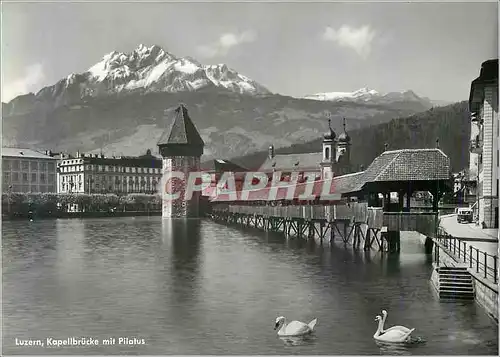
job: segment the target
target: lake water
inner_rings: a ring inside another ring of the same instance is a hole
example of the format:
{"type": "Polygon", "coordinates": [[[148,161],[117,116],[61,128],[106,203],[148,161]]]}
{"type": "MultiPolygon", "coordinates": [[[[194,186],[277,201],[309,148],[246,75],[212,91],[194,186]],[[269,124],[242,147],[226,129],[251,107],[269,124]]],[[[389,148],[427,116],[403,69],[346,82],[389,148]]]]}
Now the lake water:
{"type": "Polygon", "coordinates": [[[168,221],[155,216],[105,219],[77,219],[3,222],[3,354],[144,354],[153,355],[176,354],[302,354],[307,355],[362,354],[477,355],[498,353],[498,326],[474,303],[440,303],[430,283],[431,263],[423,253],[423,246],[414,238],[402,238],[401,253],[392,257],[375,251],[367,253],[342,244],[322,245],[309,241],[285,238],[279,234],[229,227],[204,220],[168,221]],[[417,342],[400,347],[378,346],[372,337],[377,327],[374,318],[383,308],[389,311],[386,326],[401,325],[417,328],[413,335],[417,342]],[[276,316],[308,322],[318,317],[315,334],[308,340],[282,341],[273,329],[276,316]],[[47,347],[47,338],[66,339],[71,337],[96,339],[100,345],[88,347],[47,347]],[[45,347],[16,346],[16,340],[41,340],[45,347]],[[115,338],[115,344],[101,345],[106,338],[115,338]],[[125,338],[146,344],[126,344],[125,338]]]}

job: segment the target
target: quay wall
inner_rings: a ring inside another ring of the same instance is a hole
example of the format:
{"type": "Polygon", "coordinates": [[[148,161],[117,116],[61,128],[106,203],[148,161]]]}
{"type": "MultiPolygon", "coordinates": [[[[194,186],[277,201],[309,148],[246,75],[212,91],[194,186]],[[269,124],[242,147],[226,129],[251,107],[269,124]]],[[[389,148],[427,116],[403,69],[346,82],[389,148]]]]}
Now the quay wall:
{"type": "Polygon", "coordinates": [[[498,285],[492,283],[479,274],[467,264],[460,261],[455,257],[447,252],[440,244],[439,242],[434,241],[434,249],[439,249],[439,263],[435,262],[433,271],[431,277],[431,282],[437,287],[439,277],[436,270],[437,267],[465,267],[468,271],[471,274],[475,292],[475,299],[477,303],[485,309],[488,315],[498,323],[498,285]]]}

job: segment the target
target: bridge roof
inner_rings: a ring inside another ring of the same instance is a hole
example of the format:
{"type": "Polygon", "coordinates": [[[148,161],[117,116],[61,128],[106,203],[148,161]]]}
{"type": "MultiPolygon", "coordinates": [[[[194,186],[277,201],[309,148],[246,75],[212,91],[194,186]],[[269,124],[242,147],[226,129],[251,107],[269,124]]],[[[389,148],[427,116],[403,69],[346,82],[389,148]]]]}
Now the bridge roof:
{"type": "Polygon", "coordinates": [[[447,180],[450,178],[451,170],[450,159],[439,149],[433,148],[431,149],[407,149],[388,151],[377,157],[367,169],[364,175],[364,183],[373,182],[418,181],[447,180]]]}
{"type": "MultiPolygon", "coordinates": [[[[335,177],[331,180],[316,180],[311,195],[320,198],[324,186],[329,186],[326,193],[334,193],[338,195],[337,200],[342,195],[359,192],[365,188],[367,184],[390,182],[418,182],[445,181],[450,178],[450,159],[439,149],[407,149],[387,151],[377,157],[367,169],[363,171],[335,177]]],[[[267,187],[253,191],[249,191],[248,201],[286,200],[288,192],[287,188],[292,186],[278,188],[276,198],[270,199],[271,185],[270,182],[267,187]]],[[[307,182],[296,184],[293,198],[298,199],[306,190],[307,182]]],[[[213,202],[223,202],[234,201],[234,196],[227,194],[220,194],[212,199],[213,202]]],[[[242,191],[237,189],[237,200],[240,200],[242,191]]]]}

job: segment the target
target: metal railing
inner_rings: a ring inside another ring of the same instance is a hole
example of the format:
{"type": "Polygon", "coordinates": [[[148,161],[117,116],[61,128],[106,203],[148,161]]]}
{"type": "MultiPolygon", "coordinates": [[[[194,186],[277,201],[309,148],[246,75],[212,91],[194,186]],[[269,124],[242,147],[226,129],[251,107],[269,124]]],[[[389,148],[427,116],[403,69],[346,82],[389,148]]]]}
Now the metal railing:
{"type": "Polygon", "coordinates": [[[464,263],[475,272],[486,279],[491,280],[495,285],[498,281],[498,256],[490,254],[475,247],[469,244],[467,244],[468,242],[445,233],[441,228],[439,228],[436,240],[441,246],[460,261],[464,263]]]}

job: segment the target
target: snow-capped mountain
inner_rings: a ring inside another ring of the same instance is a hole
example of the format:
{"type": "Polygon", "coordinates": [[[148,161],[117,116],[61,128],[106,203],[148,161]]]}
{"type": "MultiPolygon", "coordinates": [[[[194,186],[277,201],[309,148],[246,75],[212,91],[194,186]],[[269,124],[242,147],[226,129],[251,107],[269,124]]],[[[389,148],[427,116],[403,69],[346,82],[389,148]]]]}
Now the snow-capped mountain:
{"type": "Polygon", "coordinates": [[[36,95],[29,94],[18,97],[7,103],[19,108],[18,99],[22,99],[23,104],[35,104],[53,108],[62,105],[73,104],[86,97],[100,97],[110,94],[126,94],[132,92],[150,93],[155,92],[190,92],[210,88],[250,95],[267,95],[272,93],[263,86],[223,64],[213,65],[204,65],[189,57],[178,57],[155,45],[148,47],[142,44],[130,53],[125,53],[114,51],[105,55],[101,60],[83,73],[73,73],[60,80],[56,84],[42,88],[36,95]]]}
{"type": "MultiPolygon", "coordinates": [[[[203,65],[191,58],[179,58],[167,52],[160,47],[155,45],[148,47],[142,44],[136,49],[128,54],[114,51],[104,56],[101,61],[93,66],[84,74],[90,83],[103,83],[106,90],[117,91],[143,89],[147,91],[177,92],[182,91],[192,91],[211,86],[228,89],[241,94],[270,94],[268,90],[261,85],[229,68],[225,64],[213,65],[203,65]]],[[[66,79],[69,83],[76,76],[72,75],[66,79]]]]}
{"type": "Polygon", "coordinates": [[[382,93],[372,89],[366,88],[362,88],[353,92],[333,92],[319,93],[305,96],[304,98],[307,99],[325,101],[351,102],[371,104],[388,104],[398,102],[420,102],[427,105],[433,105],[428,98],[420,97],[412,91],[408,90],[403,92],[396,92],[382,93]]]}

